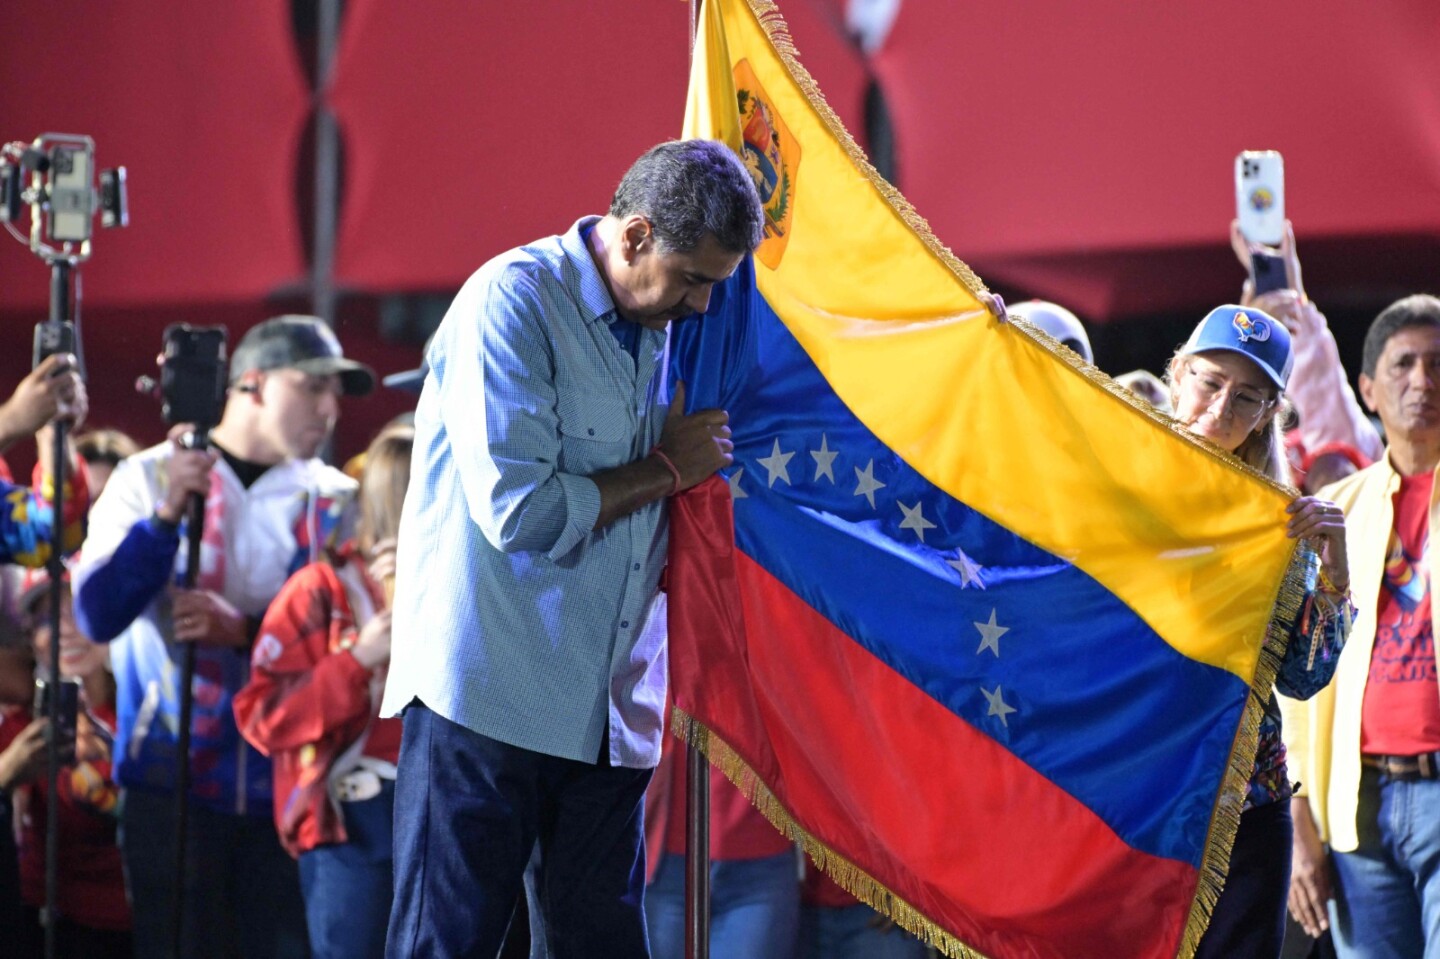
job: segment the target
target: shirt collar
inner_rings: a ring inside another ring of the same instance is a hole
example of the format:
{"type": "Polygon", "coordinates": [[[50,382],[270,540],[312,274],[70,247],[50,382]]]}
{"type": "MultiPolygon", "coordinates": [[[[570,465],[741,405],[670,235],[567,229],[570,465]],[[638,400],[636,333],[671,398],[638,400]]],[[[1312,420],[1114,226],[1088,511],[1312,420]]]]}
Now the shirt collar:
{"type": "MultiPolygon", "coordinates": [[[[1387,446],[1381,459],[1383,466],[1383,474],[1385,478],[1387,491],[1392,493],[1399,490],[1404,477],[1397,468],[1393,460],[1390,448],[1387,446]]],[[[1440,479],[1440,463],[1431,473],[1440,479]]],[[[1436,482],[1436,489],[1440,492],[1440,482],[1436,482]]]]}
{"type": "Polygon", "coordinates": [[[613,322],[618,313],[604,280],[588,248],[583,234],[601,220],[600,216],[592,215],[580,218],[560,239],[560,246],[570,267],[564,272],[565,282],[576,303],[580,305],[582,314],[587,322],[602,319],[608,323],[613,322]]]}

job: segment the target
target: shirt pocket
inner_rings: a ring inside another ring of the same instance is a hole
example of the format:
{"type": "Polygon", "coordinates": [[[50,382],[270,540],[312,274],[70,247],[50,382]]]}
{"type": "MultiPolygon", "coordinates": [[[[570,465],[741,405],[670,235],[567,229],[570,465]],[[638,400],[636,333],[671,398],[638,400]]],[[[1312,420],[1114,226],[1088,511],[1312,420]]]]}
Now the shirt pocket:
{"type": "Polygon", "coordinates": [[[558,392],[557,400],[560,440],[559,471],[576,475],[586,475],[625,464],[631,460],[636,427],[634,416],[623,398],[585,390],[561,388],[558,392]]]}

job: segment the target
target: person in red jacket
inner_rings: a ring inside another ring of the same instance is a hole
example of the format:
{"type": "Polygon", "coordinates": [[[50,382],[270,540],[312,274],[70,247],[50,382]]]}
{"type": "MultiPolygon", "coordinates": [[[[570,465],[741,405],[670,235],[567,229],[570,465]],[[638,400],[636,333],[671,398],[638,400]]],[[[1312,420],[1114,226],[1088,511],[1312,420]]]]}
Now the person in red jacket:
{"type": "Polygon", "coordinates": [[[379,434],[368,449],[360,490],[360,518],[356,540],[327,561],[307,565],[290,578],[266,612],[254,649],[250,681],[234,698],[236,725],[249,742],[274,760],[274,820],[283,846],[298,859],[312,956],[382,957],[392,894],[392,828],[395,772],[401,737],[401,720],[376,718],[389,660],[394,544],[409,473],[414,428],[390,426],[379,434]]]}

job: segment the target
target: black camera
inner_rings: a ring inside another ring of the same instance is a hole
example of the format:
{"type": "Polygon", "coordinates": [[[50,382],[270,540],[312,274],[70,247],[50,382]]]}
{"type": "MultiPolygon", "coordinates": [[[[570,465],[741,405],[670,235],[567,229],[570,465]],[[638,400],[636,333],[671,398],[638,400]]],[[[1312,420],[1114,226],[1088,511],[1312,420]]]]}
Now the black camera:
{"type": "Polygon", "coordinates": [[[225,327],[195,327],[185,324],[174,324],[165,329],[160,390],[163,403],[162,416],[166,424],[189,423],[205,432],[219,424],[225,402],[227,369],[226,334],[225,327]]]}
{"type": "Polygon", "coordinates": [[[102,226],[108,228],[128,226],[129,215],[126,184],[127,172],[124,166],[99,172],[101,221],[102,226]]]}
{"type": "Polygon", "coordinates": [[[62,255],[74,265],[89,258],[94,215],[99,210],[103,227],[128,226],[125,167],[99,171],[99,191],[95,186],[95,146],[91,137],[47,132],[30,143],[18,142],[0,143],[0,222],[18,223],[23,208],[29,207],[32,228],[28,243],[32,251],[51,261],[63,252],[49,247],[41,238],[66,245],[62,255]],[[31,187],[24,185],[28,176],[31,187]]]}
{"type": "Polygon", "coordinates": [[[58,694],[58,724],[52,732],[57,736],[62,765],[74,762],[77,737],[80,690],[79,681],[64,679],[54,683],[41,678],[37,678],[35,682],[34,718],[49,718],[50,696],[58,694]]]}
{"type": "Polygon", "coordinates": [[[48,357],[55,354],[77,353],[75,326],[68,322],[48,320],[37,324],[35,328],[33,348],[33,363],[32,368],[37,367],[48,357]]]}

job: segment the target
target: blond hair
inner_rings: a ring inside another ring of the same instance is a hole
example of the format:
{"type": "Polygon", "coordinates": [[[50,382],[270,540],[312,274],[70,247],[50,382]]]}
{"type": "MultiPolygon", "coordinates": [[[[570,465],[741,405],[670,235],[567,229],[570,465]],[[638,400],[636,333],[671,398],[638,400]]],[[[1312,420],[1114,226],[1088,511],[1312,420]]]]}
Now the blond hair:
{"type": "Polygon", "coordinates": [[[100,461],[114,467],[122,460],[139,452],[141,448],[135,440],[120,430],[108,428],[99,428],[76,435],[73,439],[78,454],[89,465],[100,461]]]}
{"type": "Polygon", "coordinates": [[[374,439],[366,451],[364,468],[360,480],[360,515],[357,532],[358,546],[367,557],[376,543],[397,537],[403,504],[410,477],[415,431],[410,425],[393,425],[385,428],[374,439]]]}

